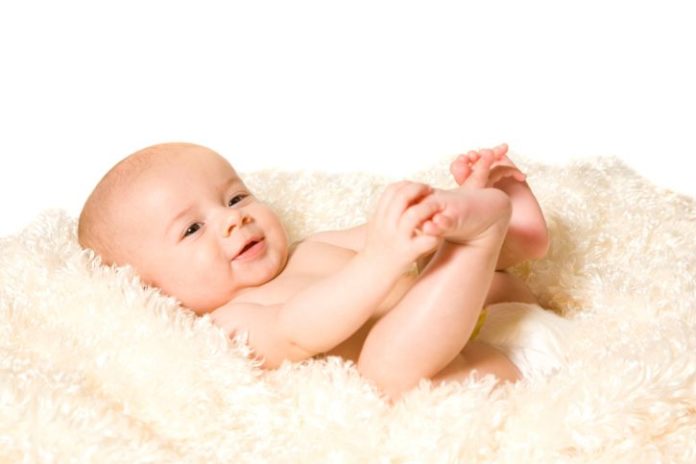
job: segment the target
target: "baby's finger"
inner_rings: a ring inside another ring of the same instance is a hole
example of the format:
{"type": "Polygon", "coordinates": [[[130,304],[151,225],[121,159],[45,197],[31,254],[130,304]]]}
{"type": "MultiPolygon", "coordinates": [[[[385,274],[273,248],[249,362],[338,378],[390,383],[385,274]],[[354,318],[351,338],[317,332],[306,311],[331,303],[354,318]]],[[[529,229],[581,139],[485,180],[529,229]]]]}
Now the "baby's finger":
{"type": "Polygon", "coordinates": [[[421,225],[421,229],[425,234],[438,236],[442,236],[449,230],[451,230],[453,223],[452,219],[440,213],[436,213],[432,218],[427,220],[421,225]]]}
{"type": "Polygon", "coordinates": [[[385,218],[391,215],[391,216],[400,215],[401,211],[395,213],[391,212],[395,209],[395,204],[401,203],[400,197],[401,197],[405,188],[412,184],[411,182],[404,180],[389,184],[383,192],[378,202],[375,212],[376,217],[385,218]]]}
{"type": "Polygon", "coordinates": [[[438,202],[432,201],[423,201],[411,206],[405,211],[401,219],[399,226],[400,231],[409,235],[409,236],[425,221],[431,218],[442,209],[438,202]]]}
{"type": "Polygon", "coordinates": [[[432,187],[424,183],[416,182],[407,182],[397,189],[394,201],[394,205],[398,208],[400,214],[413,204],[417,203],[433,191],[432,187]]]}
{"type": "Polygon", "coordinates": [[[384,215],[385,219],[391,224],[399,225],[402,215],[413,205],[419,203],[423,198],[432,193],[432,187],[426,184],[414,182],[404,182],[394,188],[394,194],[386,208],[384,215]]]}
{"type": "Polygon", "coordinates": [[[388,208],[388,205],[392,202],[395,192],[398,183],[392,183],[387,186],[382,192],[378,199],[377,203],[374,209],[373,216],[376,218],[384,218],[388,208]]]}
{"type": "Polygon", "coordinates": [[[415,252],[420,255],[434,251],[441,241],[441,237],[435,235],[427,234],[422,234],[414,238],[412,246],[413,246],[415,252]]]}
{"type": "Polygon", "coordinates": [[[397,182],[388,185],[381,194],[379,198],[372,214],[371,220],[375,223],[377,228],[384,228],[384,224],[394,224],[393,214],[390,214],[391,208],[398,189],[401,183],[402,182],[397,182]]]}

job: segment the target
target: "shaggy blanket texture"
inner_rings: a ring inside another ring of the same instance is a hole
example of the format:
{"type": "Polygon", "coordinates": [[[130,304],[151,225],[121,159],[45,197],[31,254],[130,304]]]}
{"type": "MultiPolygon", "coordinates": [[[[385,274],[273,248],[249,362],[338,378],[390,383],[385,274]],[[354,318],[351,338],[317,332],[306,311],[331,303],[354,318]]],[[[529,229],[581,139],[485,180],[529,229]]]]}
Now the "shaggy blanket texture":
{"type": "MultiPolygon", "coordinates": [[[[251,362],[243,342],[230,343],[208,318],[198,318],[152,289],[143,288],[131,270],[106,268],[76,244],[74,219],[61,212],[46,212],[19,234],[0,239],[0,462],[380,462],[612,462],[696,462],[696,205],[695,200],[656,188],[613,158],[598,158],[555,167],[520,161],[544,210],[552,236],[552,247],[546,259],[522,264],[512,271],[523,278],[539,297],[542,304],[573,322],[565,341],[569,361],[553,375],[495,389],[490,378],[434,387],[425,381],[392,407],[350,365],[335,358],[287,365],[266,373],[251,362]]],[[[285,218],[292,238],[323,229],[344,228],[361,222],[388,179],[368,174],[329,174],[264,171],[244,176],[249,186],[285,218]]],[[[447,187],[453,186],[444,160],[410,177],[447,187]]]]}

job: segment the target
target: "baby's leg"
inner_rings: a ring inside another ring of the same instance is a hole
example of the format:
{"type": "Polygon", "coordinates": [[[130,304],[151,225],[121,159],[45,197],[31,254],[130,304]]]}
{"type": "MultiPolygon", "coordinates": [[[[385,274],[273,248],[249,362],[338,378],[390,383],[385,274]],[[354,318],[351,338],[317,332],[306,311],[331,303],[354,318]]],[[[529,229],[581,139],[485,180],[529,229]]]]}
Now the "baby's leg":
{"type": "Polygon", "coordinates": [[[487,296],[511,213],[509,198],[499,190],[468,188],[447,198],[461,216],[457,218],[456,231],[461,244],[444,241],[411,289],[392,309],[376,323],[368,335],[358,361],[358,369],[366,376],[372,379],[390,396],[397,397],[423,378],[431,378],[451,363],[462,350],[472,333],[487,296]]]}

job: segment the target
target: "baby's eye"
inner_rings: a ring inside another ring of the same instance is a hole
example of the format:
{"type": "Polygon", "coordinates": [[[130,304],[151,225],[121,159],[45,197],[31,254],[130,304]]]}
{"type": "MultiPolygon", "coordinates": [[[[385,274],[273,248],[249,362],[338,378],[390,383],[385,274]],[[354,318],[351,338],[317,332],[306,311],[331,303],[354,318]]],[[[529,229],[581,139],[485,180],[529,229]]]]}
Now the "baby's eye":
{"type": "Polygon", "coordinates": [[[184,238],[188,236],[193,234],[200,229],[200,224],[196,223],[192,224],[186,229],[186,230],[183,236],[184,238]]]}
{"type": "Polygon", "coordinates": [[[230,200],[229,199],[228,206],[232,206],[237,203],[243,200],[247,195],[245,194],[236,194],[238,195],[234,195],[230,200]]]}

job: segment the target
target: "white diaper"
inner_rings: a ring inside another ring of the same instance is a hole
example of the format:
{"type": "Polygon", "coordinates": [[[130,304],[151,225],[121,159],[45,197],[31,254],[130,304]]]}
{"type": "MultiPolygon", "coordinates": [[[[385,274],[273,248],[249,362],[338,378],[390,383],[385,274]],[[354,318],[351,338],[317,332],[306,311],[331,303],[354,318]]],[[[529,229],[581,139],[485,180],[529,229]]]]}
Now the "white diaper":
{"type": "Polygon", "coordinates": [[[572,327],[570,322],[549,310],[545,310],[536,304],[516,303],[499,303],[487,307],[488,312],[485,322],[477,336],[477,340],[484,341],[504,352],[518,368],[524,378],[529,379],[536,377],[549,375],[559,368],[565,361],[565,351],[564,341],[572,327]]]}

